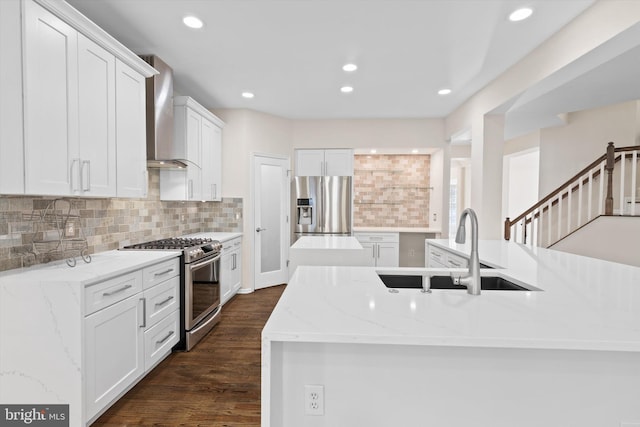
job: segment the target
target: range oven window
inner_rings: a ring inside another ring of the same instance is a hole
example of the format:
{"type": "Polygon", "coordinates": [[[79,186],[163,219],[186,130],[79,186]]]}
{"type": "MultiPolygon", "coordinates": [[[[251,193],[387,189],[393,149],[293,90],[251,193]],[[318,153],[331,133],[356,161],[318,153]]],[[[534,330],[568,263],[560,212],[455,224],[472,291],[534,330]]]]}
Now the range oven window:
{"type": "Polygon", "coordinates": [[[215,310],[220,305],[220,287],[219,276],[220,262],[217,256],[218,260],[201,263],[191,267],[191,283],[185,283],[186,286],[191,286],[191,319],[192,327],[194,325],[208,314],[215,310]]]}

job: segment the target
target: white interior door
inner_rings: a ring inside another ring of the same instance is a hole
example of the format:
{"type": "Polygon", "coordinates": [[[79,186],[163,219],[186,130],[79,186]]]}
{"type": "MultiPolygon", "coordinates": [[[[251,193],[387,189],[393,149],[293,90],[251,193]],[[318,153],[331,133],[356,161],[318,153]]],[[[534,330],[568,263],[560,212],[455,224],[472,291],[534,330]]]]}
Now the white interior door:
{"type": "Polygon", "coordinates": [[[287,263],[290,235],[290,229],[288,219],[290,191],[288,172],[290,159],[265,155],[254,155],[253,164],[254,214],[254,258],[255,262],[254,275],[255,289],[286,283],[288,278],[287,263]]]}

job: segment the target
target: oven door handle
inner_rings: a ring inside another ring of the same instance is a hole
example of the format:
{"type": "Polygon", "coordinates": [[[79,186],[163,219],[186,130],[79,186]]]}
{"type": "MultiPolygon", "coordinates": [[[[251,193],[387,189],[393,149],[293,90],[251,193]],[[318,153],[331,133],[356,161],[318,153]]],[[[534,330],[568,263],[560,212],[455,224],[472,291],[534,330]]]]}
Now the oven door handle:
{"type": "Polygon", "coordinates": [[[221,257],[221,253],[211,258],[208,258],[205,260],[196,264],[192,264],[190,265],[190,269],[191,271],[205,265],[216,261],[220,259],[221,257]]]}

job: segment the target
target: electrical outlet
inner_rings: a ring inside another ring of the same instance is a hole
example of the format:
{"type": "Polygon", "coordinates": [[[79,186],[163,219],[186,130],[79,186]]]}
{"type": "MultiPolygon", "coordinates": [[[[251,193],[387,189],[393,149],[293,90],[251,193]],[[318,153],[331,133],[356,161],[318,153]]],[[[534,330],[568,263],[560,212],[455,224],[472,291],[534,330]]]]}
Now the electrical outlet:
{"type": "Polygon", "coordinates": [[[414,249],[410,249],[409,252],[409,257],[415,257],[415,251],[414,249]]]}
{"type": "Polygon", "coordinates": [[[305,415],[309,415],[320,416],[324,415],[324,385],[305,385],[305,415]]]}

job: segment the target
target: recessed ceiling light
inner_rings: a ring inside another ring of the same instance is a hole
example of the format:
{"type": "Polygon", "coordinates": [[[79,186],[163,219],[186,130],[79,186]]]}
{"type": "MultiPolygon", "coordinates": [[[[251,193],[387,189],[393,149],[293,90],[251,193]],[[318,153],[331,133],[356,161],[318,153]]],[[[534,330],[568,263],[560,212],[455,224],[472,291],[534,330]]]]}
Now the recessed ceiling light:
{"type": "Polygon", "coordinates": [[[531,8],[521,8],[516,10],[509,15],[509,20],[514,22],[521,21],[528,18],[532,15],[533,11],[531,8]]]}
{"type": "Polygon", "coordinates": [[[243,92],[242,95],[242,97],[250,99],[255,97],[254,93],[250,92],[243,92]]]}
{"type": "Polygon", "coordinates": [[[439,95],[447,95],[451,93],[452,91],[453,90],[446,88],[442,88],[444,89],[440,89],[438,92],[439,95]]]}
{"type": "Polygon", "coordinates": [[[345,64],[342,68],[343,70],[347,72],[351,72],[356,71],[358,67],[354,64],[350,63],[349,64],[345,64]]]}
{"type": "Polygon", "coordinates": [[[346,93],[350,93],[354,91],[353,87],[349,86],[344,86],[340,88],[341,92],[346,93]]]}
{"type": "Polygon", "coordinates": [[[183,22],[187,27],[195,29],[198,29],[203,27],[203,21],[198,18],[194,16],[187,16],[183,18],[183,22]]]}

